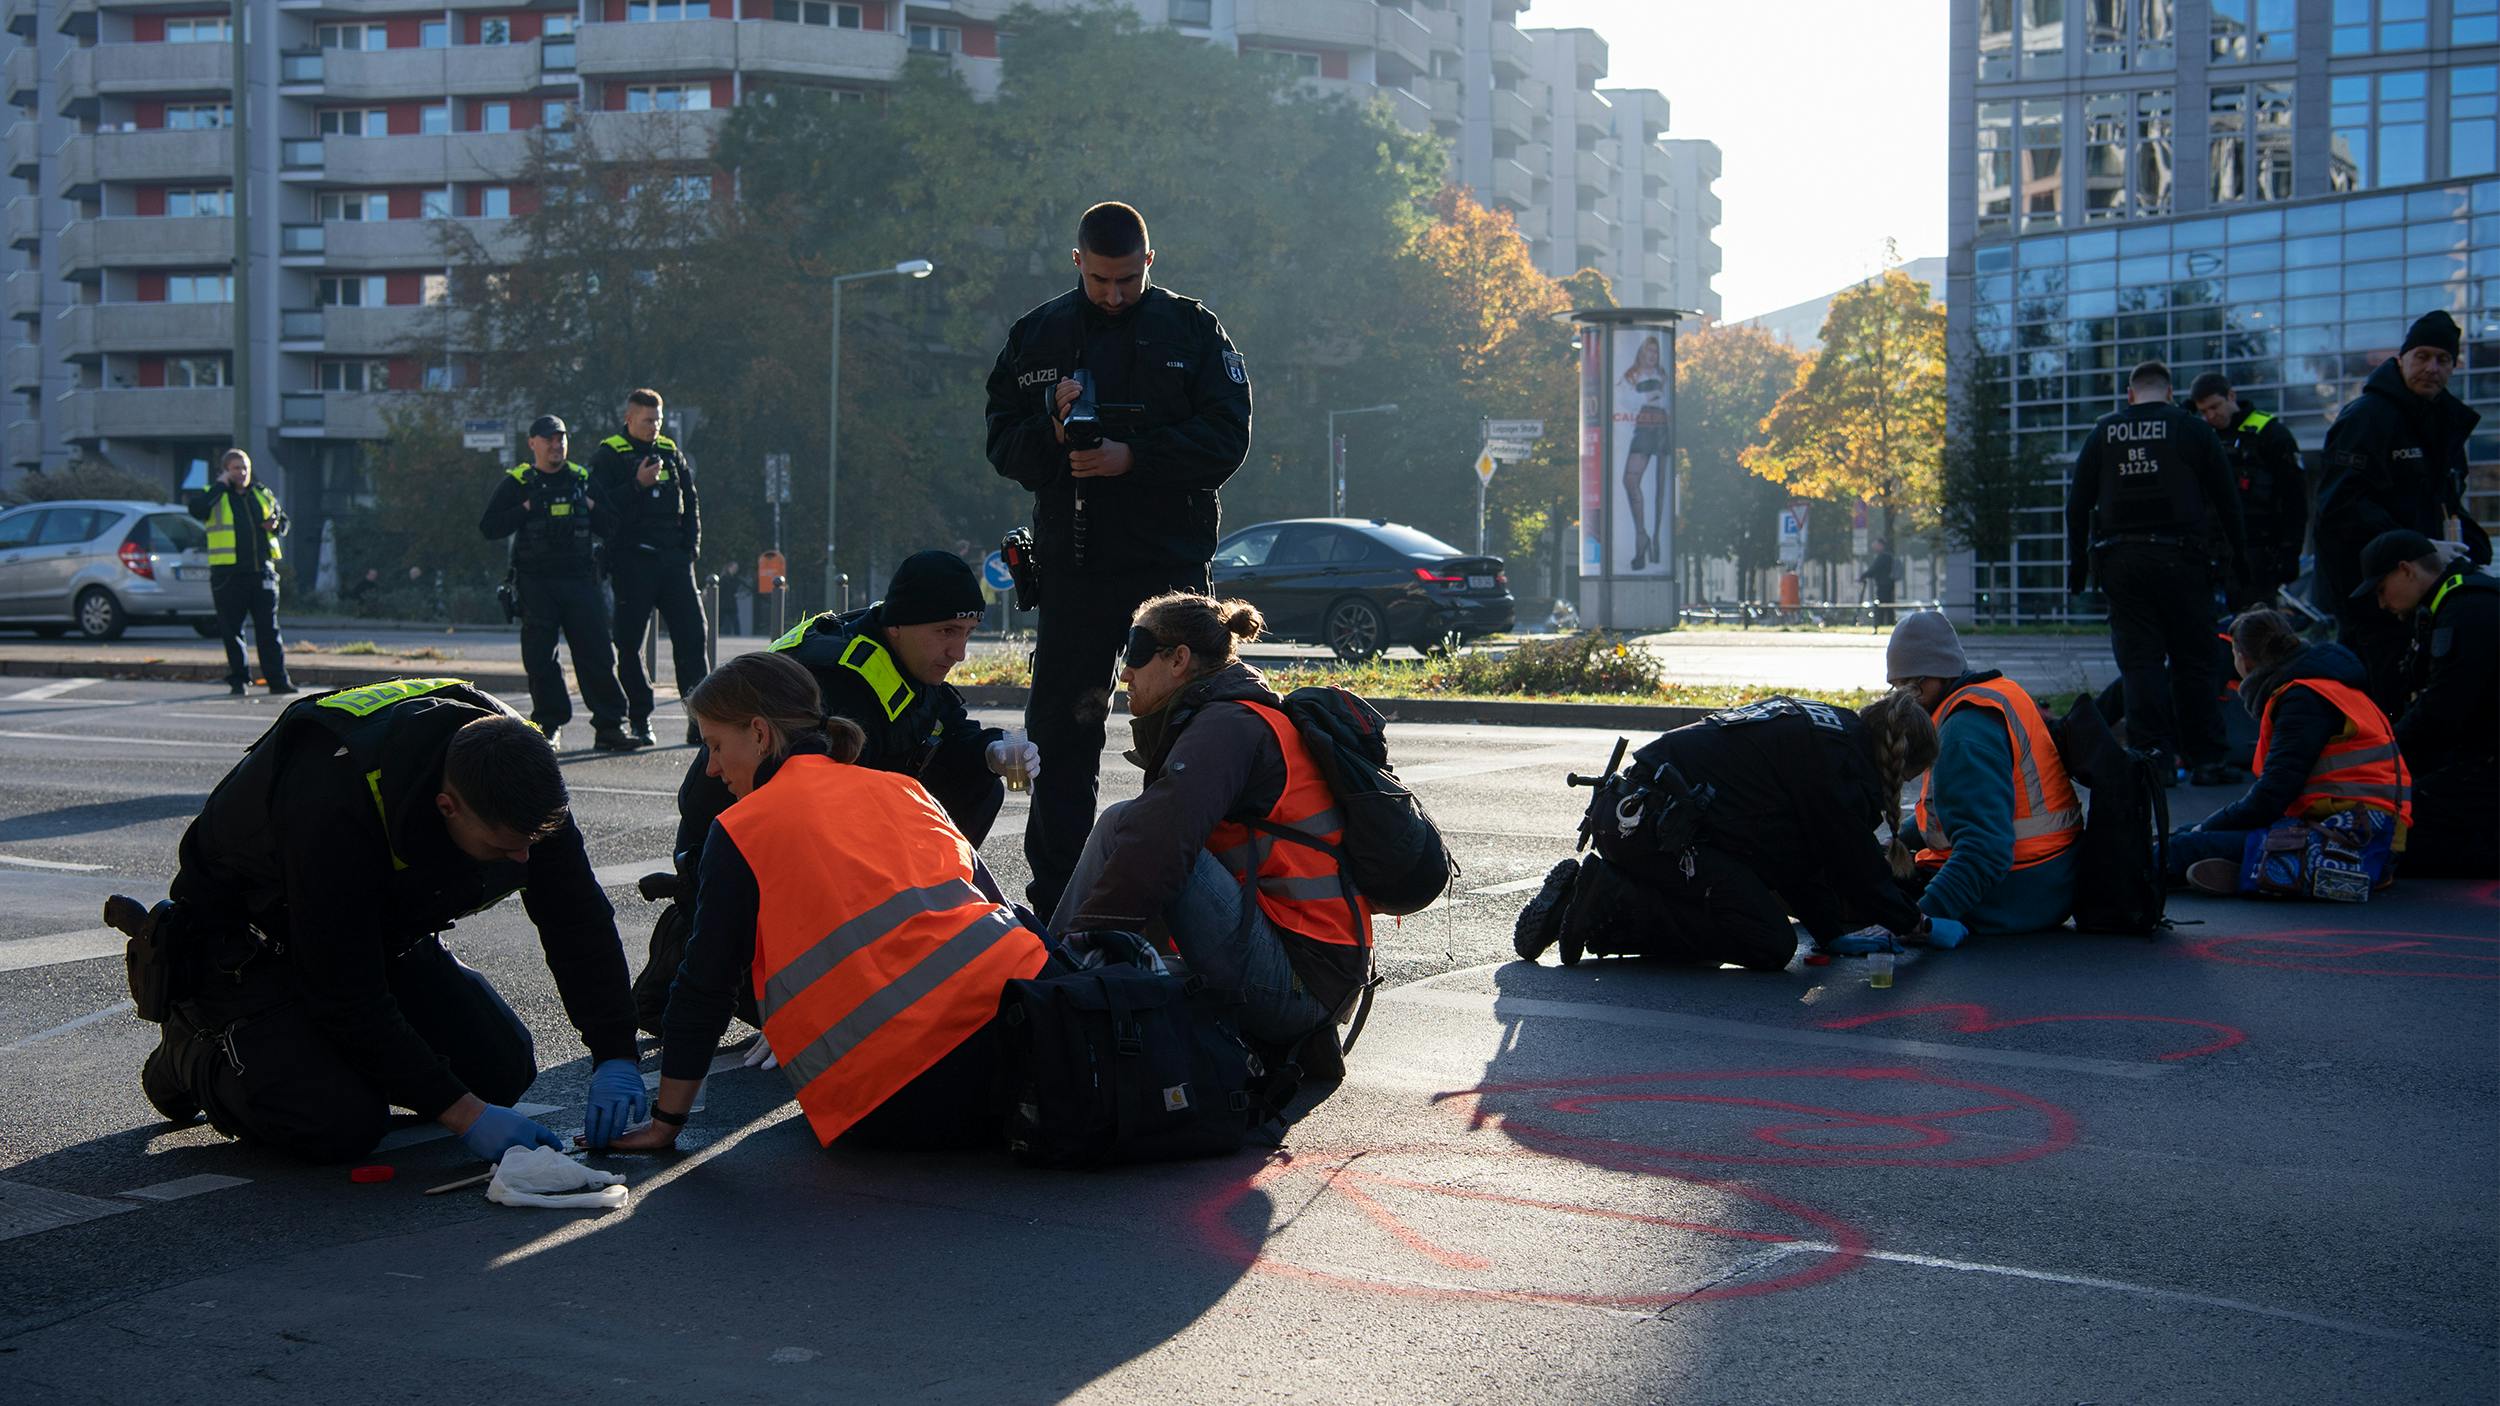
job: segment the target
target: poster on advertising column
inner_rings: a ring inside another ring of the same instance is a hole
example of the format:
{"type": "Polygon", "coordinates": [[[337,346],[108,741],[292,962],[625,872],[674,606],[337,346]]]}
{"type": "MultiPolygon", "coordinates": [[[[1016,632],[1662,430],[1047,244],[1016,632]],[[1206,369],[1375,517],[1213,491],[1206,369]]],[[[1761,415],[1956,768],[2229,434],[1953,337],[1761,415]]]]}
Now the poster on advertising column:
{"type": "Polygon", "coordinates": [[[1671,449],[1672,367],[1668,350],[1671,334],[1656,326],[1627,325],[1611,328],[1613,374],[1608,385],[1615,499],[1611,554],[1617,576],[1666,575],[1670,569],[1667,553],[1673,493],[1671,449]]]}

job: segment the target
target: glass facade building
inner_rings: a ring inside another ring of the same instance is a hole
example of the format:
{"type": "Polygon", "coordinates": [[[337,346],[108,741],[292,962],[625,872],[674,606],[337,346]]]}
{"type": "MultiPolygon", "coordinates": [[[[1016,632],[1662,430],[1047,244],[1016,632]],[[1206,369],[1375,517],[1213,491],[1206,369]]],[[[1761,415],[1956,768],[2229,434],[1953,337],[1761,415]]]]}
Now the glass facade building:
{"type": "MultiPolygon", "coordinates": [[[[1956,372],[1998,383],[2015,446],[2049,466],[2018,512],[2010,560],[1980,562],[1954,600],[1981,590],[2027,617],[2054,617],[2066,609],[2063,482],[2086,430],[2123,401],[2125,373],[2141,359],[2166,360],[2180,388],[2206,370],[2227,374],[2244,403],[2282,416],[2315,469],[2327,425],[2425,310],[2446,309],[2466,328],[2466,357],[2450,389],[2479,408],[2500,401],[2500,0],[1954,0],[1948,323],[1956,372]]],[[[2500,423],[2475,441],[2472,510],[2487,523],[2500,512],[2500,423]]]]}

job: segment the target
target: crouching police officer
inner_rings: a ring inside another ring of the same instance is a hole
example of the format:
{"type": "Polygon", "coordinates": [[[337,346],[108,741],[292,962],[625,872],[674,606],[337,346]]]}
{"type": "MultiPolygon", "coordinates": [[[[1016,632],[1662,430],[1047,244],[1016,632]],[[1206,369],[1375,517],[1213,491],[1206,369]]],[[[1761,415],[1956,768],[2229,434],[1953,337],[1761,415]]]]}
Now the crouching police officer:
{"type": "Polygon", "coordinates": [[[2360,557],[2364,579],[2351,595],[2352,604],[2372,604],[2412,624],[2411,646],[2402,680],[2408,701],[2393,725],[2394,738],[2412,775],[2413,833],[2400,867],[2408,877],[2500,877],[2500,580],[2475,567],[2470,558],[2410,530],[2396,529],[2371,540],[2360,557]]]}
{"type": "Polygon", "coordinates": [[[368,1152],[388,1129],[394,1105],[442,1123],[479,1157],[496,1161],[510,1147],[558,1146],[554,1133],[511,1109],[538,1074],[531,1034],[483,975],[452,957],[439,936],[456,920],[520,890],[567,1011],[594,1058],[585,1123],[591,1144],[603,1145],[649,1107],[639,1074],[625,958],[547,740],[492,696],[454,679],[411,679],[313,696],[293,704],[219,783],[182,839],[170,899],[149,913],[124,896],[107,902],[106,920],[132,936],[130,971],[139,1013],[165,1027],[140,1076],[147,1098],[169,1121],[188,1122],[204,1110],[218,1131],[314,1160],[343,1160],[368,1152]]]}
{"type": "Polygon", "coordinates": [[[559,630],[569,645],[575,673],[595,729],[594,747],[606,751],[628,750],[644,744],[623,729],[628,707],[616,675],[616,661],[598,581],[594,537],[610,536],[616,515],[591,495],[588,471],[567,459],[568,428],[559,417],[541,415],[528,432],[533,462],[514,466],[499,483],[479,523],[481,533],[490,540],[512,537],[511,561],[523,619],[521,652],[531,694],[532,722],[556,745],[559,730],[571,717],[570,699],[554,653],[559,630]]]}
{"type": "MultiPolygon", "coordinates": [[[[1027,779],[1040,773],[1040,748],[972,723],[960,694],[946,683],[985,607],[974,570],[953,553],[931,550],[909,556],[896,571],[882,600],[845,616],[827,612],[803,621],[769,647],[806,668],[815,680],[827,715],[856,723],[866,738],[857,765],[914,778],[944,808],[956,828],[977,847],[984,841],[1003,804],[1005,775],[1020,768],[1027,779]]],[[[698,748],[679,791],[680,821],[677,837],[678,903],[656,923],[648,963],[634,985],[637,1008],[645,1029],[655,1034],[689,929],[686,895],[714,821],[732,805],[732,791],[715,772],[709,747],[698,748]]]]}

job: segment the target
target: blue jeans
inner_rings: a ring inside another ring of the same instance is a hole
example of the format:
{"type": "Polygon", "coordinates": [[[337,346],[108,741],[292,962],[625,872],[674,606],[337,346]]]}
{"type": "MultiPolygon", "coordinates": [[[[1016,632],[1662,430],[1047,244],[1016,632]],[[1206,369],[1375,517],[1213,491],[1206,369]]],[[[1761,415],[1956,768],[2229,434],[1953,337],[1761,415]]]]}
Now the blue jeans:
{"type": "MultiPolygon", "coordinates": [[[[1249,892],[1212,854],[1201,850],[1180,892],[1168,902],[1161,917],[1189,972],[1217,991],[1238,991],[1243,1002],[1242,1026],[1249,1036],[1275,1045],[1297,1041],[1326,1022],[1331,1014],[1299,984],[1281,936],[1249,892]]],[[[1098,875],[1118,857],[1108,853],[1106,841],[1125,802],[1105,809],[1087,841],[1050,923],[1054,934],[1070,930],[1076,917],[1076,907],[1088,896],[1098,875]]]]}

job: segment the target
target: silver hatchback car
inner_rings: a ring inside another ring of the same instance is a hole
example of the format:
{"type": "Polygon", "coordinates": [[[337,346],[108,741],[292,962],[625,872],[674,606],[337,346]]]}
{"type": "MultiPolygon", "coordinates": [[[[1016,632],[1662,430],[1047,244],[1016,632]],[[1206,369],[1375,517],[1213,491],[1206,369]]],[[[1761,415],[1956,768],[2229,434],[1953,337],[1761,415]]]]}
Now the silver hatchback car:
{"type": "Polygon", "coordinates": [[[216,615],[210,591],[206,530],[179,505],[123,500],[74,500],[32,504],[0,513],[0,628],[29,628],[44,638],[58,637],[73,629],[94,640],[117,639],[131,623],[181,623],[213,637],[216,615]]]}

